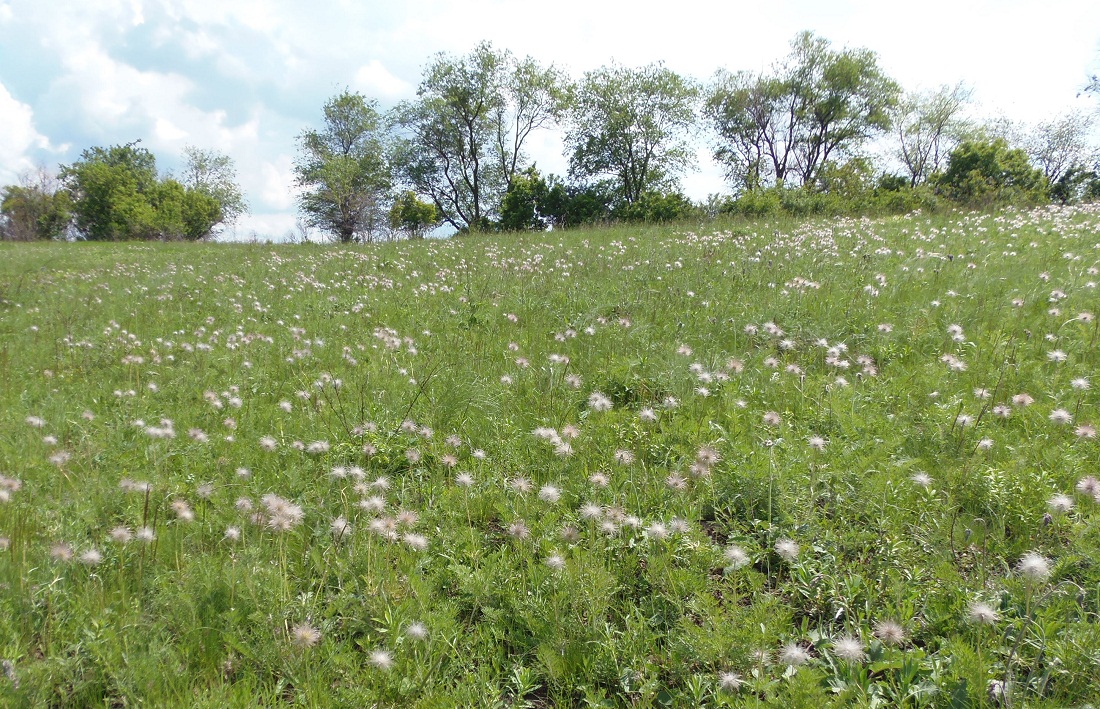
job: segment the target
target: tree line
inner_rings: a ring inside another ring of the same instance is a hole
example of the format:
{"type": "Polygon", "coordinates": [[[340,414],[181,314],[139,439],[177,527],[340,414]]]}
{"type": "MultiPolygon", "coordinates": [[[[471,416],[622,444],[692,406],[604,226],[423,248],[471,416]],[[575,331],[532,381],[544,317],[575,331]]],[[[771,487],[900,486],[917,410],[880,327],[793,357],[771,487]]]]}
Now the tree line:
{"type": "MultiPolygon", "coordinates": [[[[294,170],[302,222],[343,242],[368,242],[401,235],[417,238],[445,224],[458,233],[541,230],[615,221],[663,221],[724,214],[903,212],[947,203],[981,207],[1004,203],[1069,202],[1100,198],[1100,154],[1088,140],[1094,116],[1076,112],[1032,127],[1000,121],[977,124],[964,118],[971,94],[963,84],[907,93],[879,67],[874,51],[836,47],[807,31],[792,40],[789,53],[762,72],[717,72],[710,82],[697,82],[657,63],[635,69],[614,64],[590,71],[575,82],[559,68],[482,43],[465,55],[437,54],[425,68],[415,97],[383,113],[374,99],[346,90],[325,102],[320,126],[299,134],[294,170]],[[695,204],[680,191],[680,179],[695,166],[695,147],[701,136],[710,142],[712,158],[722,167],[732,193],[695,204]],[[569,168],[565,176],[541,173],[528,155],[533,138],[546,129],[562,130],[569,168]]],[[[171,238],[200,239],[242,213],[246,206],[228,156],[190,148],[182,176],[158,178],[152,154],[136,144],[88,150],[55,178],[46,174],[3,189],[0,223],[5,238],[54,238],[74,234],[87,239],[171,238]]],[[[1087,90],[1100,93],[1095,79],[1087,90]]]]}

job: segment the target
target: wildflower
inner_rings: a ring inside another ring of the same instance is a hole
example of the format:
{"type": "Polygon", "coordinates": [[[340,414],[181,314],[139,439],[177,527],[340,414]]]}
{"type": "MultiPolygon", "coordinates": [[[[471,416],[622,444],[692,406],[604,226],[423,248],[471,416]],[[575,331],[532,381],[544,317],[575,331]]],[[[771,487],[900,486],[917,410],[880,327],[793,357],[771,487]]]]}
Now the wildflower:
{"type": "Polygon", "coordinates": [[[1060,363],[1065,361],[1067,357],[1066,353],[1060,350],[1053,350],[1047,354],[1047,359],[1052,362],[1056,363],[1060,363]]]}
{"type": "Polygon", "coordinates": [[[836,656],[849,662],[855,663],[862,662],[867,656],[861,641],[854,637],[850,636],[843,636],[834,640],[833,645],[833,651],[836,656]]]}
{"type": "Polygon", "coordinates": [[[989,438],[983,438],[978,441],[977,446],[978,450],[986,451],[990,450],[994,447],[994,443],[993,439],[989,438]]]}
{"type": "Polygon", "coordinates": [[[549,484],[544,486],[539,490],[538,497],[542,500],[549,503],[556,503],[560,499],[561,493],[559,489],[555,486],[549,484]]]}
{"type": "Polygon", "coordinates": [[[508,530],[508,534],[513,537],[520,540],[527,539],[530,535],[530,531],[523,520],[516,520],[509,525],[508,530]]]}
{"type": "Polygon", "coordinates": [[[580,538],[580,532],[574,527],[570,525],[566,525],[561,530],[559,534],[563,541],[570,543],[576,543],[580,538]]]}
{"type": "Polygon", "coordinates": [[[239,527],[235,526],[230,526],[226,528],[223,538],[228,541],[233,542],[238,541],[241,535],[241,531],[239,527]]]}
{"type": "Polygon", "coordinates": [[[974,420],[973,416],[966,414],[958,414],[955,419],[955,423],[958,427],[963,428],[967,427],[973,424],[974,420]]]}
{"type": "Polygon", "coordinates": [[[1000,418],[1007,418],[1011,416],[1011,408],[1005,405],[996,405],[991,410],[994,415],[1000,418]]]}
{"type": "Polygon", "coordinates": [[[35,428],[42,428],[46,426],[46,422],[43,418],[36,416],[26,416],[25,423],[28,425],[35,428]]]}
{"type": "Polygon", "coordinates": [[[425,550],[428,546],[428,538],[422,535],[414,533],[406,533],[402,538],[405,543],[413,549],[419,551],[425,550]]]}
{"type": "Polygon", "coordinates": [[[589,396],[588,403],[590,408],[599,412],[610,410],[613,406],[612,401],[600,392],[594,392],[589,396]]]}
{"type": "Polygon", "coordinates": [[[1076,490],[1080,493],[1094,497],[1100,492],[1100,480],[1093,476],[1087,476],[1080,479],[1076,485],[1076,490]]]}
{"type": "Polygon", "coordinates": [[[718,677],[718,684],[720,689],[727,692],[736,692],[740,689],[742,682],[741,677],[738,673],[732,672],[721,672],[718,677]]]}
{"type": "Polygon", "coordinates": [[[135,536],[138,540],[145,542],[151,542],[156,539],[154,530],[151,527],[143,526],[136,531],[135,536]]]}
{"type": "Polygon", "coordinates": [[[406,627],[405,632],[405,636],[415,640],[419,640],[421,641],[427,639],[428,635],[427,627],[422,622],[413,622],[406,627]]]}
{"type": "Polygon", "coordinates": [[[1075,505],[1072,498],[1064,494],[1055,494],[1048,500],[1047,504],[1051,511],[1057,513],[1065,513],[1071,511],[1075,505]]]}
{"type": "Polygon", "coordinates": [[[352,528],[347,519],[341,516],[333,520],[329,527],[335,540],[339,541],[350,534],[352,532],[352,528]]]}
{"type": "Polygon", "coordinates": [[[520,494],[526,494],[532,489],[533,485],[529,480],[523,477],[518,477],[511,480],[509,484],[514,491],[520,494]]]}
{"type": "Polygon", "coordinates": [[[276,439],[270,436],[265,436],[259,439],[259,444],[261,449],[267,452],[272,452],[277,448],[277,443],[276,439]]]}
{"type": "Polygon", "coordinates": [[[1035,552],[1029,552],[1022,557],[1017,565],[1017,571],[1026,579],[1030,581],[1044,581],[1049,577],[1051,572],[1049,559],[1035,552]]]}
{"type": "Polygon", "coordinates": [[[564,568],[565,564],[564,558],[557,554],[554,554],[546,558],[545,563],[551,570],[559,571],[564,568]]]}
{"type": "Polygon", "coordinates": [[[321,633],[307,621],[303,621],[292,628],[290,632],[291,640],[293,644],[301,648],[309,648],[318,644],[321,638],[321,633]]]}
{"type": "Polygon", "coordinates": [[[589,478],[590,483],[599,488],[604,488],[608,486],[609,482],[607,475],[600,473],[593,473],[589,478]]]}
{"type": "Polygon", "coordinates": [[[185,500],[179,499],[175,499],[171,504],[172,509],[177,518],[182,522],[189,522],[194,520],[194,514],[189,505],[185,500]]]}
{"type": "Polygon", "coordinates": [[[90,548],[80,555],[80,562],[91,567],[98,564],[102,561],[102,554],[94,548],[90,548]]]}
{"type": "Polygon", "coordinates": [[[1074,432],[1077,437],[1091,439],[1096,438],[1097,434],[1097,430],[1094,426],[1087,424],[1083,424],[1076,427],[1074,432]]]}
{"type": "Polygon", "coordinates": [[[590,520],[598,520],[602,515],[602,510],[600,506],[594,503],[587,503],[581,507],[579,511],[579,515],[581,519],[590,520]]]}
{"type": "Polygon", "coordinates": [[[1088,390],[1090,387],[1090,383],[1088,379],[1083,377],[1073,379],[1070,383],[1072,388],[1076,390],[1088,390]]]}
{"type": "Polygon", "coordinates": [[[816,451],[822,451],[826,448],[827,443],[824,438],[817,436],[813,436],[808,439],[808,444],[810,448],[816,451]]]}
{"type": "Polygon", "coordinates": [[[735,570],[741,568],[750,562],[749,556],[741,547],[734,545],[729,547],[724,551],[723,556],[727,563],[727,568],[735,570]]]}
{"type": "Polygon", "coordinates": [[[704,446],[697,451],[696,456],[696,462],[703,466],[710,467],[714,465],[720,460],[720,456],[716,450],[708,446],[704,446]]]}
{"type": "Polygon", "coordinates": [[[778,412],[770,411],[763,414],[763,421],[765,425],[772,426],[778,426],[783,422],[778,412]]]}
{"type": "Polygon", "coordinates": [[[974,601],[968,607],[967,612],[967,616],[970,621],[978,624],[989,625],[996,623],[999,618],[997,612],[987,604],[982,602],[974,601]]]}
{"type": "Polygon", "coordinates": [[[798,544],[792,540],[788,539],[782,539],[776,543],[774,548],[778,555],[787,561],[793,563],[797,558],[800,552],[800,548],[798,544]]]}
{"type": "Polygon", "coordinates": [[[932,483],[932,478],[927,473],[921,472],[917,472],[912,475],[910,479],[915,483],[927,489],[932,483]]]}
{"type": "Polygon", "coordinates": [[[665,539],[668,535],[668,528],[662,522],[652,522],[646,530],[647,536],[654,539],[665,539]]]}
{"type": "Polygon", "coordinates": [[[50,555],[54,560],[59,561],[66,562],[72,559],[74,553],[71,546],[66,543],[62,542],[53,545],[50,550],[50,555]]]}
{"type": "Polygon", "coordinates": [[[1064,409],[1056,409],[1051,412],[1048,418],[1054,423],[1060,425],[1070,423],[1072,420],[1072,414],[1064,409]]]}
{"type": "Polygon", "coordinates": [[[631,465],[635,460],[635,454],[631,451],[623,449],[620,449],[616,451],[614,456],[617,463],[621,465],[631,465]]]}
{"type": "Polygon", "coordinates": [[[1035,400],[1029,395],[1025,393],[1021,393],[1012,397],[1011,401],[1013,405],[1022,408],[1031,405],[1035,400]]]}
{"type": "Polygon", "coordinates": [[[654,410],[651,408],[643,408],[638,413],[638,419],[644,423],[652,423],[657,421],[658,417],[654,410]]]}
{"type": "Polygon", "coordinates": [[[460,486],[465,487],[471,487],[474,483],[474,478],[468,473],[463,472],[458,474],[455,479],[455,483],[460,486]]]}
{"type": "Polygon", "coordinates": [[[405,456],[407,460],[410,464],[414,464],[418,463],[421,459],[421,452],[414,448],[410,448],[405,451],[405,456]]]}
{"type": "Polygon", "coordinates": [[[781,663],[793,667],[801,665],[807,662],[810,658],[809,653],[803,648],[795,643],[791,643],[782,648],[779,657],[781,663]]]}
{"type": "Polygon", "coordinates": [[[901,645],[905,639],[905,634],[904,630],[900,624],[891,620],[885,620],[877,623],[874,629],[874,635],[883,643],[889,645],[901,645]]]}
{"type": "Polygon", "coordinates": [[[687,486],[687,480],[682,477],[682,476],[672,472],[666,479],[666,485],[674,490],[684,490],[687,486]]]}
{"type": "Polygon", "coordinates": [[[112,529],[109,534],[112,540],[118,543],[123,544],[129,542],[133,536],[129,528],[123,526],[119,526],[112,529]]]}

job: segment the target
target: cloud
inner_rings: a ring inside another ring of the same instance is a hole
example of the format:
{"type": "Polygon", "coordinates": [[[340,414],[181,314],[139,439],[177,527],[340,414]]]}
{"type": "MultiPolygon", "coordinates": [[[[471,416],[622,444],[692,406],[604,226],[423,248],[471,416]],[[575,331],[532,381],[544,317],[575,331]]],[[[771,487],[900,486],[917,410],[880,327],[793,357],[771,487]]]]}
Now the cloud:
{"type": "Polygon", "coordinates": [[[382,63],[376,59],[372,60],[358,69],[355,74],[352,83],[352,88],[370,97],[378,98],[388,103],[410,97],[415,93],[413,85],[390,73],[382,63]]]}
{"type": "Polygon", "coordinates": [[[34,164],[31,153],[37,150],[52,150],[49,140],[38,132],[34,125],[33,111],[30,106],[15,99],[4,85],[0,83],[0,125],[5,126],[0,132],[0,184],[14,182],[20,172],[32,168],[34,164]]]}

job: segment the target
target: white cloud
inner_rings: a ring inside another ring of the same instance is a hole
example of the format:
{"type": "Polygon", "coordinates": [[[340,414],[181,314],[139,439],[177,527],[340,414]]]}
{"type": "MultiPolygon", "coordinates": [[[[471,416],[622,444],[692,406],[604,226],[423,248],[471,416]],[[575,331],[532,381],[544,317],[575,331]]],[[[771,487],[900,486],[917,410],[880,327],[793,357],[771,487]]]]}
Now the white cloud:
{"type": "Polygon", "coordinates": [[[260,166],[261,186],[259,192],[263,203],[277,209],[290,209],[295,205],[294,177],[292,160],[291,156],[281,155],[273,161],[266,161],[260,166]]]}
{"type": "Polygon", "coordinates": [[[0,83],[0,125],[5,126],[0,132],[0,184],[13,182],[20,172],[32,168],[34,163],[29,154],[35,150],[51,150],[49,140],[35,129],[32,110],[30,106],[15,99],[4,85],[0,83]]]}
{"type": "Polygon", "coordinates": [[[351,86],[369,97],[375,97],[387,102],[393,102],[397,100],[410,97],[414,92],[414,87],[409,83],[395,76],[379,60],[374,59],[357,69],[351,86]]]}

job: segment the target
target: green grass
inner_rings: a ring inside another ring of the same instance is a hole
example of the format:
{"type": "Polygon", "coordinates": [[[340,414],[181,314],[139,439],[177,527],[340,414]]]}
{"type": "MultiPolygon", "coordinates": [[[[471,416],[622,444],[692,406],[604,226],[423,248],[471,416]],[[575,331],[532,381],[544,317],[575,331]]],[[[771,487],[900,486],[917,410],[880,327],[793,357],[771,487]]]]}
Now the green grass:
{"type": "Polygon", "coordinates": [[[1097,472],[1097,388],[1084,388],[1100,363],[1098,301],[1100,210],[1081,208],[1030,212],[600,230],[342,248],[317,246],[93,244],[0,245],[0,472],[8,500],[0,505],[0,657],[11,663],[0,688],[3,706],[609,706],[1082,706],[1100,697],[1100,505],[1077,484],[1097,472]],[[988,625],[969,618],[977,602],[996,614],[988,625]],[[595,392],[612,402],[610,411],[590,406],[595,392]],[[155,538],[121,540],[145,527],[155,538]]]}

